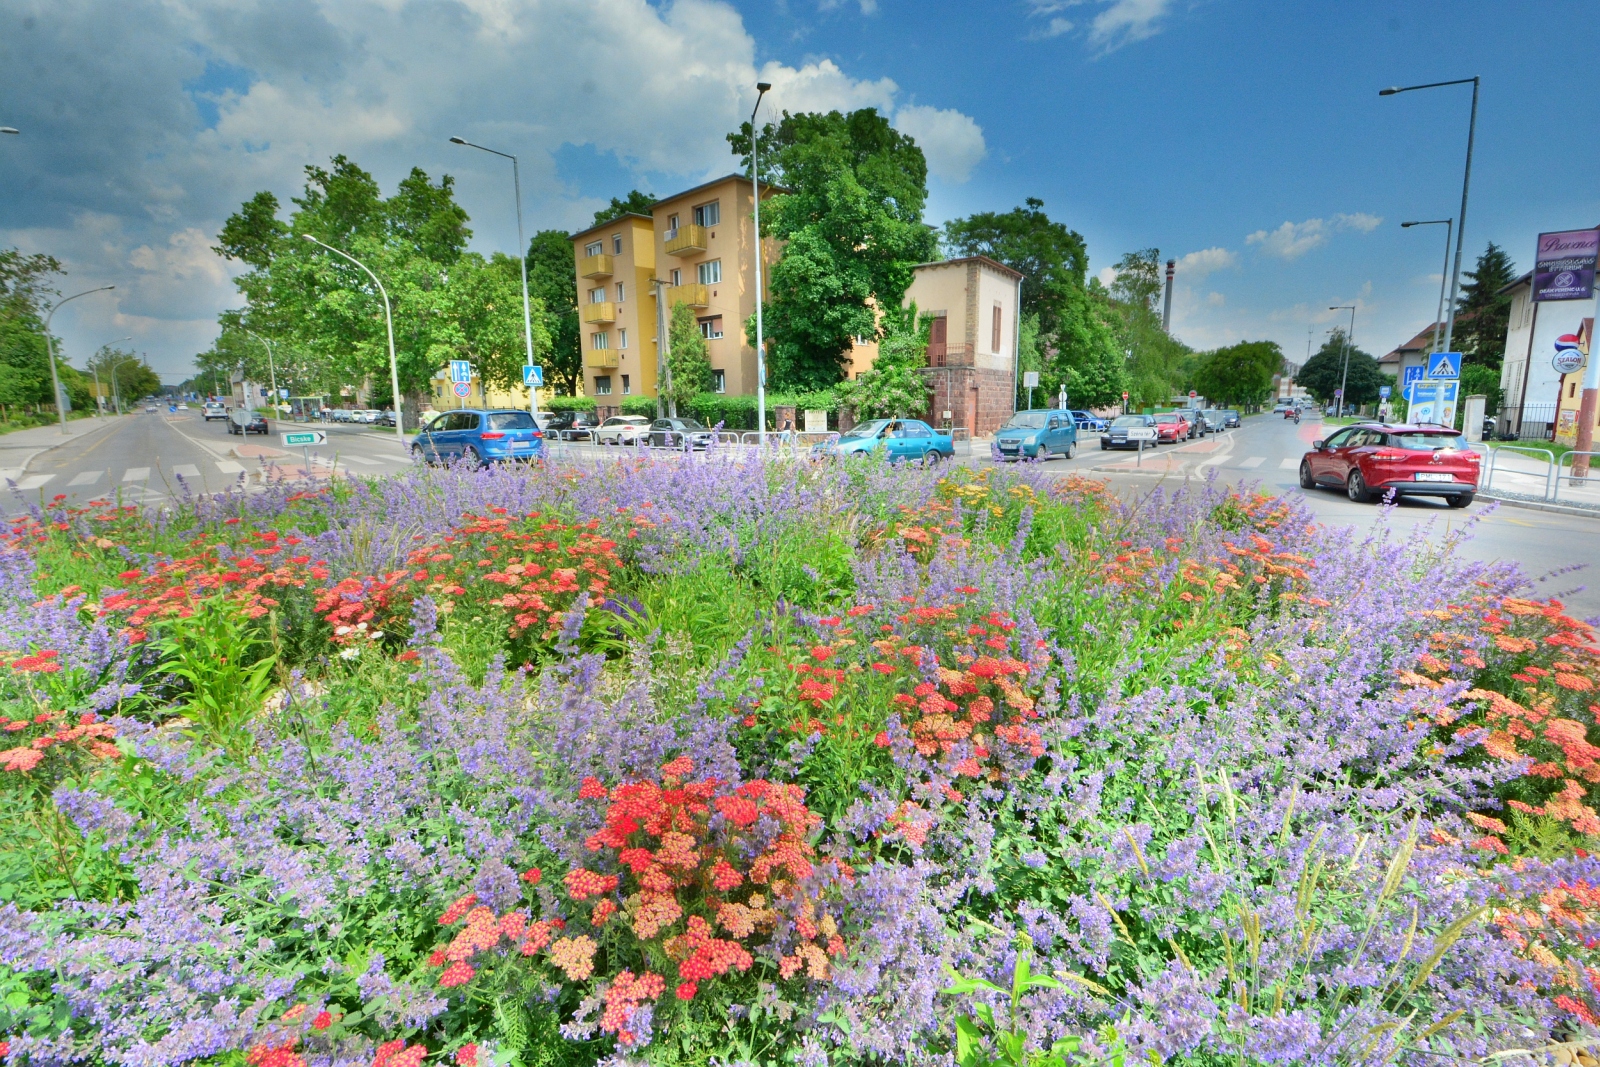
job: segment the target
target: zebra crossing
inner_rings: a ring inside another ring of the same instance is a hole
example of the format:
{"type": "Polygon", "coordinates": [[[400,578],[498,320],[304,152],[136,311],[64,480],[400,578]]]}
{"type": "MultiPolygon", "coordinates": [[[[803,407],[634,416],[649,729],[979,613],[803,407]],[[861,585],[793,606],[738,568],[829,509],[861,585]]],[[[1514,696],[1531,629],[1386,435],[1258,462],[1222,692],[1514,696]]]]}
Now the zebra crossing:
{"type": "MultiPolygon", "coordinates": [[[[1226,453],[1211,456],[1185,455],[1180,452],[1166,452],[1159,454],[1147,453],[1140,465],[1134,458],[1126,458],[1113,461],[1118,468],[1141,466],[1157,470],[1181,470],[1193,468],[1200,471],[1214,467],[1242,470],[1255,470],[1268,463],[1270,457],[1261,455],[1237,455],[1226,453]]],[[[1297,470],[1301,456],[1297,454],[1279,458],[1275,468],[1280,471],[1297,470]]]]}
{"type": "MultiPolygon", "coordinates": [[[[82,471],[70,477],[64,484],[67,489],[93,489],[102,485],[149,492],[148,486],[153,477],[167,482],[179,480],[196,484],[206,477],[199,465],[191,463],[173,464],[164,475],[148,466],[82,471]]],[[[0,469],[0,488],[11,487],[21,491],[32,491],[44,488],[57,480],[57,474],[29,474],[17,469],[0,469]]],[[[211,462],[218,475],[230,482],[247,471],[243,464],[232,460],[220,460],[211,462]]]]}

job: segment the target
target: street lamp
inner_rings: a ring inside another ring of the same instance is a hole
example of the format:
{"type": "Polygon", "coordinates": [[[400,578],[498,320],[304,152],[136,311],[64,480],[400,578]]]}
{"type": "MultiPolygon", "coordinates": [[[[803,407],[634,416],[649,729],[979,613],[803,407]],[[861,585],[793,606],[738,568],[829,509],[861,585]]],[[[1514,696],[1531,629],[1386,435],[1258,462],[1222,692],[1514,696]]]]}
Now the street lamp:
{"type": "Polygon", "coordinates": [[[60,432],[64,435],[69,433],[66,423],[65,408],[56,362],[55,346],[51,332],[51,323],[56,312],[61,306],[70,301],[96,292],[113,290],[115,285],[108,285],[84,291],[59,301],[52,307],[46,319],[44,327],[50,359],[52,378],[60,427],[60,432]]]}
{"type": "MultiPolygon", "coordinates": [[[[95,379],[96,405],[96,417],[99,417],[101,405],[100,386],[98,379],[98,367],[91,362],[91,369],[95,379]]],[[[118,344],[124,341],[132,340],[131,336],[109,341],[102,345],[98,351],[104,351],[114,344],[118,344]]],[[[116,384],[112,381],[114,389],[116,384]]],[[[114,365],[118,361],[112,361],[114,365]]]]}
{"type": "Polygon", "coordinates": [[[1334,306],[1328,310],[1351,310],[1351,321],[1349,330],[1346,334],[1344,347],[1345,351],[1341,381],[1341,385],[1338,396],[1336,415],[1342,417],[1344,406],[1346,402],[1346,392],[1349,360],[1353,341],[1353,333],[1356,309],[1354,305],[1334,306]]]}
{"type": "MultiPolygon", "coordinates": [[[[534,366],[534,356],[531,338],[531,314],[527,278],[526,259],[528,251],[524,238],[520,194],[519,166],[516,156],[475,144],[459,137],[450,137],[451,143],[474,148],[511,160],[513,165],[513,176],[518,238],[518,260],[521,267],[521,282],[524,317],[525,351],[526,366],[534,366]]],[[[528,387],[530,395],[530,411],[536,422],[538,413],[536,390],[530,381],[528,387]]]]}
{"type": "Polygon", "coordinates": [[[275,363],[270,342],[255,332],[241,326],[241,330],[262,343],[267,351],[269,359],[269,370],[273,401],[272,407],[278,415],[282,415],[278,408],[280,397],[275,374],[275,363]]]}
{"type": "Polygon", "coordinates": [[[759,210],[760,203],[758,153],[759,128],[756,123],[756,117],[762,98],[772,88],[770,83],[760,82],[756,85],[758,97],[751,116],[752,138],[752,178],[754,209],[755,286],[756,312],[758,392],[758,440],[761,445],[765,445],[765,379],[766,375],[764,353],[762,265],[762,243],[759,210]]]}
{"type": "Polygon", "coordinates": [[[1412,221],[1402,222],[1402,228],[1425,225],[1443,224],[1447,227],[1445,244],[1444,265],[1441,276],[1441,284],[1439,302],[1434,329],[1434,351],[1444,351],[1444,338],[1439,331],[1439,324],[1443,319],[1446,278],[1449,272],[1450,247],[1453,219],[1412,221]]]}
{"type": "Polygon", "coordinates": [[[1469,78],[1403,87],[1390,87],[1379,91],[1379,96],[1389,96],[1410,91],[1471,83],[1473,87],[1467,146],[1463,179],[1461,205],[1456,224],[1456,245],[1454,266],[1451,276],[1448,317],[1446,321],[1445,350],[1451,350],[1461,267],[1471,168],[1480,82],[1480,77],[1469,78]]]}
{"type": "Polygon", "coordinates": [[[138,358],[135,354],[129,354],[119,359],[113,360],[108,364],[108,371],[113,389],[113,398],[115,411],[120,415],[120,394],[116,374],[121,365],[126,362],[137,362],[138,358]]]}
{"type": "Polygon", "coordinates": [[[302,238],[353,263],[372,279],[383,300],[385,309],[389,358],[390,363],[392,396],[395,409],[395,418],[397,438],[403,453],[407,451],[403,427],[403,407],[399,388],[397,362],[395,352],[391,306],[387,293],[377,275],[354,257],[321,241],[309,234],[303,234],[302,238]]]}
{"type": "Polygon", "coordinates": [[[13,127],[6,126],[4,127],[0,127],[0,134],[18,135],[20,131],[13,127]]]}

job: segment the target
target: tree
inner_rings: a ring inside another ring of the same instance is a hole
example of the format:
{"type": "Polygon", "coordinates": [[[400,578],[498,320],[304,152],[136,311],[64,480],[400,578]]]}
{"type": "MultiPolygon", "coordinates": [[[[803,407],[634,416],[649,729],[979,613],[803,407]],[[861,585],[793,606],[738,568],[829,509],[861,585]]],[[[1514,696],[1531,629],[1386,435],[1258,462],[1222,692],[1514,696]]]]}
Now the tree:
{"type": "Polygon", "coordinates": [[[1478,257],[1475,270],[1464,274],[1467,280],[1458,299],[1454,344],[1463,355],[1463,363],[1481,365],[1497,372],[1502,363],[1510,316],[1511,296],[1500,292],[1517,279],[1516,269],[1507,252],[1491,241],[1485,252],[1478,257]]]}
{"type": "Polygon", "coordinates": [[[1147,248],[1140,251],[1125,253],[1114,268],[1115,276],[1110,292],[1114,298],[1124,303],[1153,312],[1163,286],[1163,279],[1159,249],[1147,248]]]}
{"type": "Polygon", "coordinates": [[[613,197],[607,207],[595,212],[592,225],[598,226],[630,213],[635,214],[650,215],[653,207],[657,200],[653,195],[637,190],[632,190],[622,199],[613,197]]]}
{"type": "Polygon", "coordinates": [[[1213,402],[1224,405],[1254,405],[1263,402],[1271,392],[1273,376],[1282,372],[1284,355],[1275,341],[1244,342],[1218,349],[1202,356],[1193,379],[1196,390],[1213,402]]]}
{"type": "Polygon", "coordinates": [[[1119,402],[1127,381],[1125,362],[1113,325],[1114,313],[1102,296],[1072,286],[1066,290],[1067,299],[1058,308],[1058,323],[1048,364],[1049,371],[1040,381],[1054,391],[1065,385],[1070,404],[1086,407],[1105,407],[1119,402]]]}
{"type": "MultiPolygon", "coordinates": [[[[88,362],[84,374],[92,380],[97,377],[100,385],[105,391],[108,409],[115,398],[125,404],[133,399],[158,393],[162,388],[159,376],[152,370],[144,359],[132,352],[107,346],[100,349],[88,362]]],[[[91,398],[89,407],[95,404],[91,398]]]]}
{"type": "MultiPolygon", "coordinates": [[[[765,319],[772,386],[796,391],[828,388],[840,380],[853,337],[878,335],[876,309],[899,308],[917,264],[934,258],[937,244],[932,231],[921,221],[926,195],[926,160],[912,139],[898,132],[873,108],[850,113],[788,114],[762,132],[767,179],[786,190],[768,200],[762,216],[765,234],[787,242],[783,257],[772,267],[765,319]]],[[[748,168],[752,127],[747,123],[727,139],[748,168]]],[[[754,345],[753,321],[746,332],[754,345]]]]}
{"type": "Polygon", "coordinates": [[[1334,328],[1321,348],[1303,365],[1295,381],[1321,403],[1330,403],[1343,380],[1345,384],[1344,402],[1357,405],[1375,402],[1384,379],[1376,359],[1369,354],[1353,346],[1348,349],[1348,375],[1345,374],[1345,334],[1342,328],[1334,328]]]}
{"type": "Polygon", "coordinates": [[[65,273],[59,262],[50,256],[42,254],[25,255],[15,249],[0,249],[0,405],[12,406],[53,402],[49,363],[49,352],[43,321],[50,298],[57,293],[52,279],[65,273]]]}
{"type": "Polygon", "coordinates": [[[575,395],[583,376],[581,345],[581,326],[578,313],[573,247],[564,230],[554,229],[537,232],[531,240],[526,254],[530,297],[538,299],[543,306],[546,331],[551,339],[545,368],[546,384],[569,395],[575,395]]]}
{"type": "Polygon", "coordinates": [[[883,417],[907,417],[921,414],[928,409],[930,386],[924,372],[931,319],[921,319],[914,302],[908,309],[895,309],[884,317],[884,331],[873,366],[854,381],[841,384],[843,399],[853,407],[859,419],[883,417]]]}
{"type": "Polygon", "coordinates": [[[1043,201],[1029,197],[1023,206],[1006,213],[982,212],[963,219],[954,219],[946,223],[943,240],[949,254],[959,256],[984,255],[1022,273],[1022,315],[1037,315],[1039,331],[1048,338],[1057,332],[1062,304],[1069,299],[1071,289],[1082,290],[1088,267],[1088,254],[1083,237],[1060,222],[1052,221],[1043,210],[1043,201]]]}
{"type": "Polygon", "coordinates": [[[708,356],[708,349],[698,321],[692,308],[681,300],[671,307],[668,333],[670,350],[667,361],[671,382],[670,389],[664,381],[658,381],[658,397],[669,406],[669,413],[676,417],[679,405],[685,405],[713,388],[712,371],[708,356]]]}

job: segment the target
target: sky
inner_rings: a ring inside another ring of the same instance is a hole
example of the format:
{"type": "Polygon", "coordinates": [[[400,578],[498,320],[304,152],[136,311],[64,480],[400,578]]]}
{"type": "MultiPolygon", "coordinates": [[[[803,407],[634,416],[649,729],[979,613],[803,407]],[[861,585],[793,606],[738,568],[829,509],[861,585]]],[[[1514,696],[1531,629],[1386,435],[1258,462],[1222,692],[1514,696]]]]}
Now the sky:
{"type": "Polygon", "coordinates": [[[1153,247],[1179,262],[1172,332],[1196,348],[1270,338],[1296,362],[1356,305],[1356,344],[1381,355],[1433,321],[1444,259],[1443,226],[1401,229],[1401,221],[1458,216],[1472,87],[1456,86],[1379,98],[1379,87],[1482,77],[1463,270],[1492,239],[1525,271],[1538,231],[1600,225],[1600,95],[1593,90],[1600,7],[1591,0],[1322,0],[49,0],[0,3],[0,123],[22,131],[0,139],[0,246],[53,254],[69,268],[62,292],[116,285],[65,306],[54,323],[66,356],[79,366],[102,343],[129,336],[167,383],[178,383],[217,334],[216,314],[241,302],[231,281],[240,268],[209,251],[223,220],[256,190],[270,189],[285,203],[303,187],[303,168],[342,152],[373,173],[388,193],[412,166],[453,176],[479,252],[513,251],[517,239],[509,163],[447,142],[453,134],[520,156],[526,231],[582,228],[597,207],[635,187],[665,195],[735,169],[724,136],[750,113],[758,79],[773,83],[762,113],[875,106],[923,147],[930,165],[929,222],[1016,206],[1029,196],[1085,237],[1096,275],[1129,250],[1153,247]]]}

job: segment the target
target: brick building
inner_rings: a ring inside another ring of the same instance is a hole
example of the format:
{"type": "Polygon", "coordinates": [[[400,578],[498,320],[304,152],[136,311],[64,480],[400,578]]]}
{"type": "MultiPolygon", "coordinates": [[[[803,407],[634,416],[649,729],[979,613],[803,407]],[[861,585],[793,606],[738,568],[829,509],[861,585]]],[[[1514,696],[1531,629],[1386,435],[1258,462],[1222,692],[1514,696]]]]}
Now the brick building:
{"type": "Polygon", "coordinates": [[[927,370],[932,397],[930,408],[931,421],[940,426],[965,427],[971,435],[990,434],[1007,422],[1014,411],[1017,385],[1017,348],[1022,274],[988,257],[975,256],[918,265],[905,302],[915,302],[920,314],[932,317],[927,370]]]}

